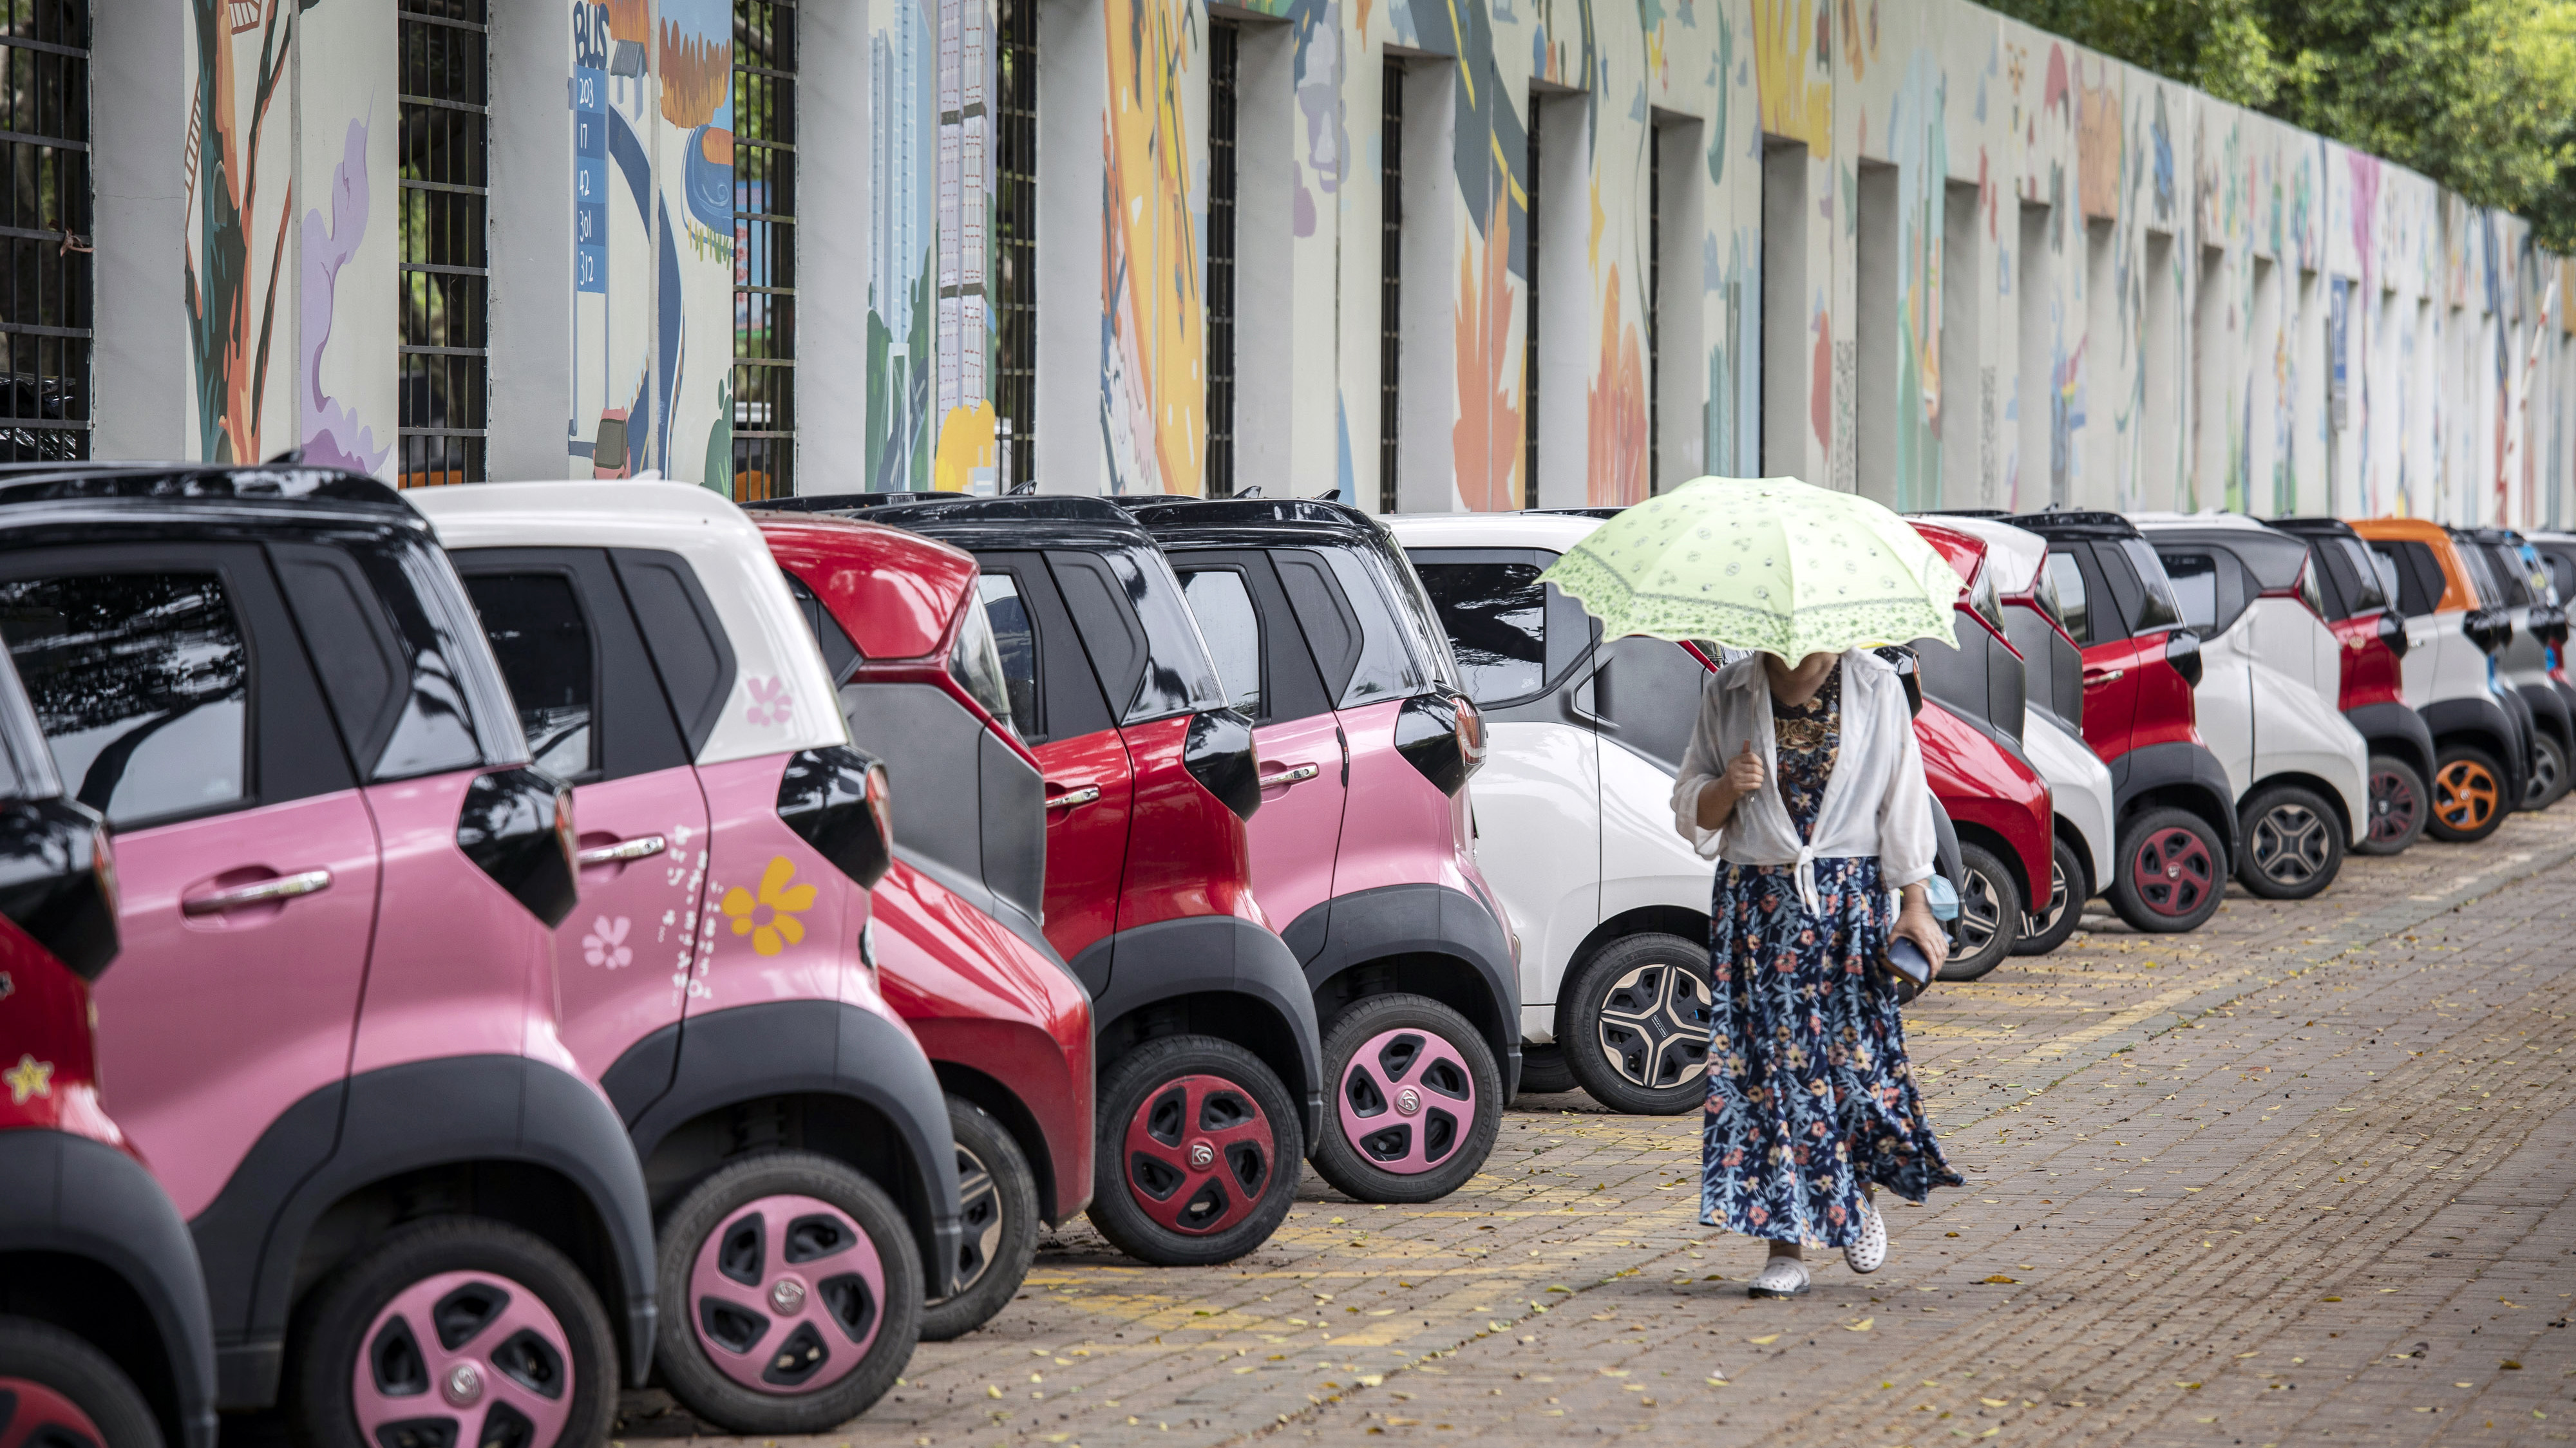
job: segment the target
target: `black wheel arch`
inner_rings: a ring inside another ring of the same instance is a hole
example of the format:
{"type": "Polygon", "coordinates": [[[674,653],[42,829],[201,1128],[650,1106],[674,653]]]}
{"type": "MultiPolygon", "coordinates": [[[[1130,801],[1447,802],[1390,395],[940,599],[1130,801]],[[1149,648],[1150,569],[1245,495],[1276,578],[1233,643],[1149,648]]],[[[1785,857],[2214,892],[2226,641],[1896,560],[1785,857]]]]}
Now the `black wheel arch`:
{"type": "MultiPolygon", "coordinates": [[[[2464,696],[2433,701],[2420,711],[2433,741],[2437,755],[2454,747],[2471,747],[2486,753],[2504,773],[2505,797],[2519,802],[2526,786],[2527,774],[2519,724],[2497,699],[2482,696],[2464,696]]],[[[2428,785],[2434,781],[2428,771],[2428,785]]]]}
{"type": "Polygon", "coordinates": [[[1094,995],[1095,1067],[1103,1073],[1118,1056],[1143,1041],[1174,1034],[1204,1034],[1229,1041],[1250,1051],[1276,1074],[1299,1107],[1302,1131],[1311,1139],[1322,1124],[1322,1079],[1320,1036],[1312,990],[1293,953],[1277,934],[1250,919],[1232,915],[1200,915],[1155,922],[1105,936],[1077,954],[1071,967],[1094,995]]]}
{"type": "Polygon", "coordinates": [[[2110,764],[2118,829],[2123,832],[2137,815],[2154,808],[2179,808],[2200,818],[2218,837],[2224,856],[2221,866],[2231,869],[2240,847],[2233,789],[2222,765],[2205,745],[2180,740],[2134,748],[2110,764]]]}
{"type": "Polygon", "coordinates": [[[487,1216],[524,1228],[565,1252],[591,1282],[617,1329],[629,1380],[640,1384],[650,1365],[656,1317],[653,1239],[642,1171],[614,1112],[595,1088],[557,1067],[518,1055],[433,1058],[364,1072],[311,1093],[273,1120],[211,1204],[189,1223],[202,1265],[215,1329],[218,1405],[226,1409],[266,1407],[276,1400],[289,1321],[296,1303],[328,1270],[393,1225],[422,1216],[455,1213],[487,1216]]]}
{"type": "Polygon", "coordinates": [[[1571,1026],[1572,993],[1568,985],[1597,953],[1626,936],[1651,933],[1668,934],[1700,944],[1704,954],[1711,920],[1705,911],[1663,904],[1636,907],[1605,920],[1588,933],[1571,953],[1554,1008],[1554,1030],[1557,1043],[1562,1044],[1571,1026]]]}
{"type": "Polygon", "coordinates": [[[1972,821],[1961,821],[1954,824],[1958,839],[1964,844],[1975,844],[1992,855],[2001,863],[2018,890],[2026,909],[2034,897],[2034,887],[2016,849],[1997,831],[1972,821]]]}
{"type": "Polygon", "coordinates": [[[656,1216],[710,1171],[747,1151],[800,1148],[842,1160],[886,1189],[904,1211],[922,1258],[928,1292],[946,1295],[962,1231],[953,1142],[941,1083],[910,1033],[893,1020],[855,1005],[820,999],[766,1002],[697,1013],[638,1042],[602,1077],[630,1138],[656,1216]]]}
{"type": "Polygon", "coordinates": [[[1433,998],[1462,1014],[1485,1039],[1504,1081],[1505,1100],[1516,1090],[1520,1066],[1518,981],[1508,938],[1496,915],[1472,895],[1447,886],[1422,881],[1379,887],[1332,897],[1304,911],[1281,935],[1299,958],[1313,994],[1320,1029],[1358,998],[1388,991],[1407,991],[1433,998]]]}
{"type": "Polygon", "coordinates": [[[2392,756],[2410,765],[2428,782],[2431,776],[2436,752],[2433,736],[2420,712],[2402,703],[2384,702],[2344,710],[2345,717],[2364,737],[2370,753],[2392,756]]]}
{"type": "MultiPolygon", "coordinates": [[[[2354,836],[2355,825],[2342,794],[2329,783],[2317,776],[2295,771],[2287,771],[2263,778],[2246,791],[2244,799],[2249,804],[2264,791],[2276,787],[2287,786],[2300,788],[2318,796],[2328,807],[2344,832],[2343,838],[2348,846],[2354,836]]],[[[2240,831],[2248,823],[2240,818],[2240,831]]]]}
{"type": "MultiPolygon", "coordinates": [[[[2054,840],[2066,844],[2075,858],[2078,870],[2082,872],[2072,893],[2074,906],[2080,910],[2081,905],[2095,896],[2104,883],[2094,878],[2090,846],[2078,827],[2064,815],[2052,814],[2052,835],[2054,840]]],[[[2027,902],[2026,908],[2035,909],[2041,902],[2027,902]]]]}
{"type": "Polygon", "coordinates": [[[205,1287],[193,1241],[165,1192],[136,1160],[103,1143],[59,1130],[25,1129],[0,1132],[0,1179],[11,1187],[0,1199],[0,1314],[33,1318],[72,1332],[108,1356],[140,1389],[167,1441],[185,1448],[214,1448],[217,1427],[215,1353],[205,1287]]]}
{"type": "MultiPolygon", "coordinates": [[[[934,1060],[931,1066],[944,1093],[984,1110],[1010,1135],[1030,1167],[1041,1208],[1040,1219],[1052,1228],[1072,1213],[1046,1216],[1047,1205],[1057,1201],[1058,1169],[1045,1137],[1033,1114],[1015,1093],[988,1075],[954,1062],[934,1060]]],[[[1077,1201],[1088,1193],[1088,1183],[1078,1183],[1077,1201]]]]}

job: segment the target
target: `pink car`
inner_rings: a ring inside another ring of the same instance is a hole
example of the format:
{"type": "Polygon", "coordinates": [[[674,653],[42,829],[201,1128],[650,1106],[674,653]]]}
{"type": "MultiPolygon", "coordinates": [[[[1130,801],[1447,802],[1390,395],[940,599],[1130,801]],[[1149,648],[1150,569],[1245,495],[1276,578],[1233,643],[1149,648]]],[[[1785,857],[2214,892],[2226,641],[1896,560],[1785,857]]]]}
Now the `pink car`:
{"type": "Polygon", "coordinates": [[[0,472],[0,624],[64,784],[115,827],[123,955],[96,991],[106,1103],[192,1229],[212,1310],[219,1407],[284,1406],[304,1442],[594,1444],[605,1438],[622,1372],[640,1382],[653,1344],[656,1291],[648,1192],[617,1111],[578,1067],[558,1005],[553,931],[576,904],[570,793],[532,765],[507,693],[458,579],[402,496],[367,478],[327,469],[79,465],[0,472]]]}
{"type": "Polygon", "coordinates": [[[1312,499],[1142,503],[1132,513],[1170,559],[1232,705],[1253,719],[1262,806],[1248,824],[1256,898],[1298,959],[1315,998],[1330,1102],[1308,1157],[1331,1184],[1366,1202],[1426,1202],[1452,1193],[1484,1165],[1519,1070],[1519,1002],[1512,935],[1475,862],[1466,782],[1485,756],[1481,717],[1461,690],[1447,639],[1409,563],[1381,526],[1360,510],[1312,499]]]}
{"type": "Polygon", "coordinates": [[[684,483],[490,483],[417,496],[474,600],[539,765],[576,787],[583,902],[556,933],[562,1040],[580,1072],[607,1091],[643,1164],[660,1233],[660,1380],[695,1413],[738,1433],[816,1433],[857,1416],[894,1383],[920,1335],[925,1296],[946,1297],[960,1252],[960,1195],[949,1109],[927,1056],[882,994],[869,891],[892,862],[884,768],[854,749],[822,657],[761,535],[730,501],[684,483]]]}

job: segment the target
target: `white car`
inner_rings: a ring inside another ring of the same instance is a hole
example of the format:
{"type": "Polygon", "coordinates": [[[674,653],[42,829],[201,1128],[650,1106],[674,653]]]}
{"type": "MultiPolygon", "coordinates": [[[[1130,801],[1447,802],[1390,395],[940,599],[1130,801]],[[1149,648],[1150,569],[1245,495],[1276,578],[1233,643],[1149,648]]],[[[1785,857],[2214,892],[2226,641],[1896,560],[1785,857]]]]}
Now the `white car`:
{"type": "MultiPolygon", "coordinates": [[[[1488,758],[1471,786],[1479,865],[1521,936],[1523,1092],[1562,1091],[1578,1084],[1607,1107],[1636,1114],[1673,1114],[1701,1108],[1709,1027],[1708,918],[1714,871],[1674,830],[1667,801],[1696,717],[1709,664],[1683,645],[1642,636],[1605,641],[1578,603],[1537,582],[1541,572],[1603,521],[1595,515],[1536,513],[1389,516],[1385,521],[1410,557],[1449,632],[1454,655],[1487,728],[1488,758]]],[[[1936,809],[1944,874],[1958,876],[1957,839],[1936,809]]]]}
{"type": "Polygon", "coordinates": [[[2335,706],[2340,693],[2341,645],[2325,618],[2307,542],[2240,514],[2141,514],[2131,517],[2163,562],[2188,627],[2200,636],[2203,667],[2195,692],[2199,730],[2232,784],[2243,844],[2234,863],[2238,881],[2256,895],[2277,899],[2308,899],[2333,883],[2347,847],[2360,841],[2369,824],[2368,743],[2335,706]]]}
{"type": "Polygon", "coordinates": [[[1941,513],[1921,515],[1921,520],[1965,534],[1986,544],[1981,579],[1970,579],[1969,603],[1973,605],[1990,590],[2007,636],[2022,656],[2026,691],[2020,739],[2024,755],[2051,788],[2055,834],[2050,897],[2033,903],[2014,954],[2044,954],[2065,941],[2079,923],[2083,903],[2106,886],[2114,850],[2114,786],[2108,769],[2081,735],[2082,653],[2059,619],[2053,586],[2046,568],[2047,542],[2042,537],[1988,515],[1941,513]]]}

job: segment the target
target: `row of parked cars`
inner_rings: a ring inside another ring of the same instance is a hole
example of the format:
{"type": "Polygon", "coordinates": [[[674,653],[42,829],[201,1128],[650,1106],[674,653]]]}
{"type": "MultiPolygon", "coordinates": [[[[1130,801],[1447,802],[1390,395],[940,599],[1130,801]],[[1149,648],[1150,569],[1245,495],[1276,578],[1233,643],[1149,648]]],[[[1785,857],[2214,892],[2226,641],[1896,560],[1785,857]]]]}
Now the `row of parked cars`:
{"type": "MultiPolygon", "coordinates": [[[[279,1409],[300,1442],[523,1448],[602,1442],[619,1385],[654,1381],[733,1432],[819,1432],[887,1392],[919,1339],[971,1332],[1018,1293],[1041,1227],[1081,1214],[1140,1261],[1196,1265],[1240,1258],[1281,1222],[1304,1164],[1361,1201],[1434,1201],[1480,1169],[1513,1092],[1581,1087],[1620,1110],[1686,1112],[1705,1094],[1707,868],[1673,835],[1663,807],[1716,646],[1606,638],[1538,574],[1599,521],[1578,513],[1389,520],[1321,501],[810,496],[751,513],[681,484],[514,484],[410,493],[323,469],[42,464],[0,472],[0,1127],[0,1288],[0,1441],[211,1444],[217,1410],[279,1409]]],[[[2480,659],[2537,640],[2537,688],[2558,689],[2551,545],[2430,534],[2431,570],[2348,529],[2079,515],[1921,520],[1965,582],[1954,644],[1904,652],[1960,910],[1960,971],[2062,941],[2095,892],[2151,930],[2204,920],[2231,873],[2266,894],[2322,889],[2349,838],[2395,849],[2422,824],[2471,838],[2569,756],[2538,753],[2539,704],[2446,711],[2430,658],[2456,633],[2480,659]],[[2290,622],[2245,621],[2280,600],[2327,637],[2292,659],[2290,622]],[[2283,662],[2333,706],[2275,701],[2283,662]],[[2482,595],[2510,556],[2525,597],[2482,595]]]]}

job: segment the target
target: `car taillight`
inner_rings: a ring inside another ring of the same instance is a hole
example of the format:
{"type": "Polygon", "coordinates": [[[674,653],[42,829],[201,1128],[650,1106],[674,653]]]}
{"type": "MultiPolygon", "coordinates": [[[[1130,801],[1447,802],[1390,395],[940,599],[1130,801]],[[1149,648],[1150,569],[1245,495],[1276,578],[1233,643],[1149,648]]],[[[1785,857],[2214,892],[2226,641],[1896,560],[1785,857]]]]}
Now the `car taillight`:
{"type": "Polygon", "coordinates": [[[119,950],[115,879],[107,833],[94,812],[70,800],[50,799],[0,805],[0,913],[82,980],[95,980],[119,950]]]}
{"type": "Polygon", "coordinates": [[[2466,614],[2463,624],[2463,634],[2484,652],[2490,655],[2496,654],[2510,641],[2512,630],[2511,621],[2501,610],[2479,609],[2466,614]]]}
{"type": "Polygon", "coordinates": [[[802,751],[790,757],[784,769],[777,799],[777,812],[781,821],[862,888],[872,888],[891,867],[892,845],[889,785],[884,764],[846,744],[802,751]]]}
{"type": "Polygon", "coordinates": [[[1260,784],[1251,720],[1234,709],[1217,709],[1200,712],[1192,718],[1184,740],[1183,761],[1188,772],[1206,790],[1240,819],[1248,821],[1261,805],[1260,784]]]}
{"type": "Polygon", "coordinates": [[[2408,651],[2409,641],[2403,622],[2392,612],[2383,611],[2379,614],[2377,622],[2377,637],[2397,657],[2402,659],[2408,651]]]}
{"type": "Polygon", "coordinates": [[[479,775],[467,789],[455,835],[460,850],[517,901],[551,929],[568,916],[578,900],[576,836],[570,787],[531,767],[517,767],[479,775]]]}
{"type": "Polygon", "coordinates": [[[2201,656],[2201,642],[2196,633],[2186,629],[2177,629],[2169,633],[2166,656],[2167,660],[2189,685],[2196,688],[2203,676],[2203,660],[2201,656]]]}
{"type": "Polygon", "coordinates": [[[1455,795],[1484,761],[1486,750],[1480,715],[1463,695],[1433,692],[1408,699],[1398,714],[1393,738],[1399,753],[1445,794],[1455,795]]]}

